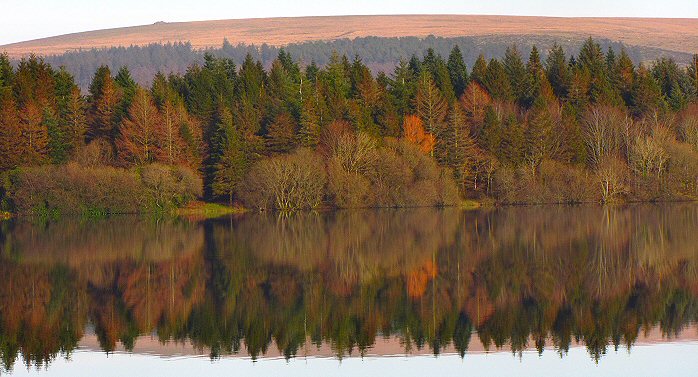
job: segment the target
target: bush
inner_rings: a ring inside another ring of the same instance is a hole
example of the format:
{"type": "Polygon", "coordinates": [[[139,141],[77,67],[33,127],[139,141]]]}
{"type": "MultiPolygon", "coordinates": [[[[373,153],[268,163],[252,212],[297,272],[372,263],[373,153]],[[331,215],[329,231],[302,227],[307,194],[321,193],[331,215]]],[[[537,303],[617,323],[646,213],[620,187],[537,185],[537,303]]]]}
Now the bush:
{"type": "Polygon", "coordinates": [[[301,149],[289,155],[274,157],[260,161],[252,167],[242,185],[240,197],[245,204],[253,208],[266,209],[293,210],[315,208],[321,204],[325,192],[326,176],[324,165],[316,153],[306,149],[301,149]]]}
{"type": "Polygon", "coordinates": [[[417,146],[405,141],[386,140],[386,145],[378,149],[376,159],[366,174],[371,186],[369,202],[371,206],[403,207],[456,205],[459,201],[458,190],[452,173],[448,170],[439,167],[435,160],[424,154],[417,146]]]}
{"type": "Polygon", "coordinates": [[[47,214],[51,213],[70,214],[106,214],[141,213],[183,204],[201,194],[201,181],[194,173],[185,168],[167,167],[159,165],[141,167],[141,171],[102,166],[84,166],[71,163],[63,166],[45,166],[21,168],[10,172],[5,184],[7,195],[17,212],[22,213],[47,214]]]}
{"type": "Polygon", "coordinates": [[[140,173],[142,182],[148,193],[147,197],[151,200],[148,204],[151,209],[158,210],[164,210],[169,208],[182,206],[198,197],[202,196],[202,182],[201,178],[188,168],[177,166],[170,166],[159,164],[153,164],[142,167],[140,173]]]}

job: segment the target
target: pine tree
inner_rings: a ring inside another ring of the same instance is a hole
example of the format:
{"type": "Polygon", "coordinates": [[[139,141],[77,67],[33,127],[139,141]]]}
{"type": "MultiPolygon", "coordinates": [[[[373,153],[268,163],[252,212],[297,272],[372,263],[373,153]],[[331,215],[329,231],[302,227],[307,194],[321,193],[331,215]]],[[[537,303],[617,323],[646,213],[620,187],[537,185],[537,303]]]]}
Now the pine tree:
{"type": "Polygon", "coordinates": [[[504,69],[507,75],[513,97],[521,106],[527,106],[529,100],[531,96],[531,88],[530,77],[527,72],[520,53],[515,45],[507,48],[504,59],[504,69]]]}
{"type": "MultiPolygon", "coordinates": [[[[85,105],[79,89],[75,83],[73,76],[62,67],[55,75],[55,95],[57,103],[57,118],[54,124],[48,128],[50,140],[49,147],[53,163],[64,163],[72,156],[83,146],[86,129],[85,112],[85,105]]],[[[45,112],[45,115],[55,115],[51,112],[45,112]]]]}
{"type": "Polygon", "coordinates": [[[618,88],[626,106],[631,106],[632,101],[631,94],[635,78],[635,68],[633,63],[626,51],[624,47],[616,63],[616,66],[614,70],[616,77],[615,85],[618,88]]]}
{"type": "Polygon", "coordinates": [[[567,95],[569,78],[568,66],[563,48],[555,43],[549,53],[546,63],[546,70],[548,79],[556,96],[559,98],[565,98],[567,95]]]}
{"type": "Polygon", "coordinates": [[[309,148],[316,148],[318,144],[320,136],[320,118],[317,111],[316,101],[313,100],[313,96],[303,102],[303,107],[301,113],[301,117],[300,126],[298,134],[298,145],[309,148]]]}
{"type": "Polygon", "coordinates": [[[290,115],[286,113],[282,113],[277,116],[273,123],[271,123],[265,136],[267,151],[271,154],[278,154],[287,153],[292,150],[295,146],[296,137],[295,132],[295,126],[293,120],[290,115]]]}
{"type": "Polygon", "coordinates": [[[114,81],[119,90],[120,96],[120,101],[115,114],[115,122],[118,126],[127,116],[137,89],[137,85],[134,79],[133,79],[129,70],[126,66],[122,66],[119,70],[114,78],[114,81]]]}
{"type": "Polygon", "coordinates": [[[525,148],[524,159],[529,170],[533,176],[537,175],[540,165],[545,158],[550,158],[553,148],[553,123],[551,115],[543,98],[539,97],[529,115],[525,135],[525,140],[526,144],[525,148]]]}
{"type": "Polygon", "coordinates": [[[641,65],[637,72],[637,77],[632,92],[632,102],[634,113],[638,116],[647,116],[663,112],[666,107],[666,103],[660,86],[649,70],[641,65]]]}
{"type": "Polygon", "coordinates": [[[698,93],[698,54],[694,54],[692,57],[691,62],[688,67],[687,71],[691,81],[693,84],[695,91],[695,93],[698,93]]]}
{"type": "Polygon", "coordinates": [[[395,68],[389,82],[389,92],[394,101],[394,105],[401,116],[404,116],[410,112],[416,93],[416,87],[417,81],[407,62],[402,59],[395,68]]]}
{"type": "Polygon", "coordinates": [[[529,95],[526,101],[526,106],[530,108],[541,97],[547,105],[557,102],[552,86],[549,81],[541,62],[537,47],[533,46],[526,68],[529,79],[530,89],[528,90],[529,95]]]}
{"type": "Polygon", "coordinates": [[[247,54],[239,72],[235,88],[235,97],[236,101],[235,114],[235,123],[237,128],[242,134],[244,138],[259,134],[262,127],[262,121],[264,118],[264,105],[267,98],[266,85],[265,83],[267,79],[266,74],[260,64],[255,63],[251,55],[247,54]]]}
{"type": "Polygon", "coordinates": [[[467,68],[464,62],[461,51],[456,44],[450,52],[447,65],[450,78],[456,98],[460,98],[463,94],[468,83],[468,77],[467,68]]]}
{"type": "Polygon", "coordinates": [[[351,85],[346,68],[346,64],[343,64],[342,60],[335,51],[331,57],[329,62],[324,72],[321,76],[326,92],[326,101],[328,108],[330,117],[334,119],[341,119],[345,118],[347,110],[347,99],[350,93],[351,85]]]}
{"type": "Polygon", "coordinates": [[[506,71],[503,65],[497,59],[491,59],[488,65],[484,80],[485,87],[493,99],[503,101],[509,101],[513,98],[511,85],[506,71]]]}
{"type": "Polygon", "coordinates": [[[116,117],[117,107],[120,101],[120,94],[112,77],[109,68],[105,66],[101,66],[96,72],[90,85],[87,117],[88,125],[87,135],[88,141],[98,139],[102,139],[113,145],[116,135],[116,117]]]}
{"type": "Polygon", "coordinates": [[[480,144],[488,151],[493,154],[497,154],[501,152],[501,145],[503,136],[502,121],[499,115],[493,106],[491,105],[486,107],[483,127],[480,133],[480,144]]]}
{"type": "Polygon", "coordinates": [[[83,96],[82,96],[78,87],[74,87],[71,92],[70,96],[66,105],[66,111],[64,115],[65,122],[67,122],[72,146],[71,149],[75,152],[79,151],[85,144],[85,137],[87,130],[87,123],[86,112],[87,106],[83,96]]]}
{"type": "Polygon", "coordinates": [[[483,87],[486,87],[485,82],[485,78],[488,64],[484,57],[484,55],[480,54],[477,59],[473,67],[470,79],[483,87]]]}
{"type": "Polygon", "coordinates": [[[456,98],[455,95],[453,85],[450,78],[450,74],[446,63],[440,55],[436,54],[432,48],[429,48],[422,63],[422,69],[430,74],[435,85],[446,99],[451,102],[456,98]]]}
{"type": "Polygon", "coordinates": [[[230,113],[226,110],[224,110],[217,125],[219,139],[218,143],[220,146],[221,153],[216,162],[213,168],[213,175],[211,187],[213,195],[219,197],[223,196],[227,197],[229,205],[232,205],[234,194],[247,171],[249,163],[249,154],[246,148],[242,135],[236,128],[233,123],[233,119],[230,113]]]}
{"type": "Polygon", "coordinates": [[[0,53],[0,91],[6,90],[2,88],[10,89],[13,84],[14,70],[10,61],[9,56],[5,53],[0,53]]]}

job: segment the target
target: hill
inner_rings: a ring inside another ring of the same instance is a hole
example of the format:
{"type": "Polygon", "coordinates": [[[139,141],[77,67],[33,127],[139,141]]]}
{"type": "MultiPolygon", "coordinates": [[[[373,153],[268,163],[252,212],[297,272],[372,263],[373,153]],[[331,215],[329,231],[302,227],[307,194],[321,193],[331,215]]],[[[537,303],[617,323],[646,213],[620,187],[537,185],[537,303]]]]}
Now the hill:
{"type": "Polygon", "coordinates": [[[188,42],[196,49],[218,47],[225,37],[233,44],[267,44],[277,46],[308,41],[329,40],[372,36],[389,37],[415,36],[420,37],[431,35],[446,37],[506,35],[542,35],[562,38],[581,39],[589,36],[621,42],[628,45],[642,46],[687,53],[698,52],[698,19],[618,18],[578,18],[451,15],[386,15],[382,16],[354,16],[275,18],[182,22],[173,23],[159,22],[149,25],[75,33],[0,46],[0,51],[5,51],[15,58],[34,53],[41,55],[53,55],[80,49],[103,48],[115,46],[141,46],[153,43],[188,42]]]}

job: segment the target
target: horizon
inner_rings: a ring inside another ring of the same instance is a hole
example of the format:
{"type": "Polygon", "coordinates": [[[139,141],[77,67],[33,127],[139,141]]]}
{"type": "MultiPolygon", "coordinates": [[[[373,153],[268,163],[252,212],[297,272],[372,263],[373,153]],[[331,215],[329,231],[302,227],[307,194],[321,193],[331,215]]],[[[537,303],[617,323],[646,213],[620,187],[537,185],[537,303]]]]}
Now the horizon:
{"type": "Polygon", "coordinates": [[[640,2],[624,0],[609,4],[601,0],[591,0],[581,4],[560,4],[552,0],[543,0],[522,2],[513,0],[500,1],[493,4],[460,3],[454,0],[445,1],[438,4],[407,4],[394,0],[379,3],[363,0],[350,4],[339,1],[314,1],[302,4],[289,4],[280,0],[270,0],[264,3],[241,5],[220,0],[204,0],[194,9],[180,0],[168,1],[160,0],[144,4],[131,0],[116,1],[110,0],[102,2],[99,12],[85,0],[68,0],[55,4],[32,0],[23,1],[11,0],[4,7],[4,13],[10,15],[0,27],[0,45],[4,45],[69,34],[119,28],[151,25],[158,22],[172,23],[275,18],[363,16],[446,15],[501,16],[575,18],[645,18],[690,19],[698,18],[698,4],[687,0],[668,0],[660,4],[647,1],[640,2]],[[390,14],[384,9],[394,9],[390,14]],[[67,17],[71,22],[64,22],[67,17]]]}

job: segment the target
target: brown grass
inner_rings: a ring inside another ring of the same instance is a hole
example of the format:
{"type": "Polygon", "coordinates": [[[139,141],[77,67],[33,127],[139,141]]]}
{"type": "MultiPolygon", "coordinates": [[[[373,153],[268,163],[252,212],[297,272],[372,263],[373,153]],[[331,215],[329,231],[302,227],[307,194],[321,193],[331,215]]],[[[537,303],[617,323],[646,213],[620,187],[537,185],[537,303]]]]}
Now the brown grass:
{"type": "Polygon", "coordinates": [[[166,23],[77,33],[0,46],[0,51],[7,51],[13,58],[33,53],[44,55],[59,54],[69,50],[183,41],[190,41],[195,48],[219,47],[225,37],[232,43],[283,45],[296,42],[375,36],[391,37],[436,35],[445,37],[499,35],[543,35],[578,39],[590,36],[620,41],[630,45],[646,46],[688,53],[698,52],[698,19],[620,18],[569,18],[547,17],[438,15],[397,15],[393,16],[347,16],[325,17],[272,18],[166,23]]]}

